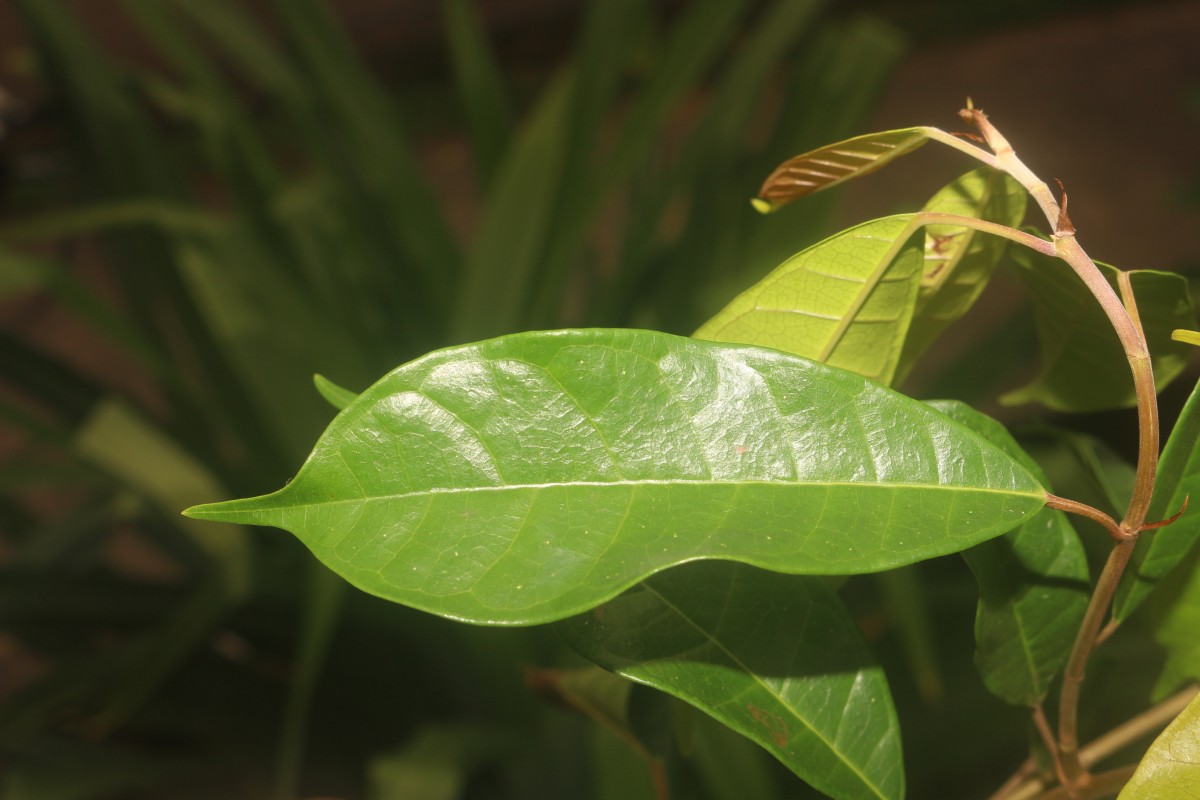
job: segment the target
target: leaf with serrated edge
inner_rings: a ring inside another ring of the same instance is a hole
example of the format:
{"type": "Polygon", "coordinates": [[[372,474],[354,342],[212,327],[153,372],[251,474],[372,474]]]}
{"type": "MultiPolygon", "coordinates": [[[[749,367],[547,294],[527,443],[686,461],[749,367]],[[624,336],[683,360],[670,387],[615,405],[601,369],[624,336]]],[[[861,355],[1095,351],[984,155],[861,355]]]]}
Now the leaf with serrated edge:
{"type": "Polygon", "coordinates": [[[743,293],[694,333],[695,338],[767,346],[844,368],[882,383],[889,383],[895,372],[916,301],[922,266],[920,245],[910,241],[915,228],[913,215],[896,215],[856,225],[791,257],[758,283],[743,293]]]}
{"type": "Polygon", "coordinates": [[[787,160],[774,170],[764,182],[754,203],[756,209],[767,214],[799,198],[875,171],[901,156],[908,154],[928,142],[933,129],[926,127],[914,127],[862,135],[810,151],[787,160]]]}
{"type": "Polygon", "coordinates": [[[1200,697],[1196,697],[1184,710],[1158,737],[1146,753],[1134,774],[1118,796],[1118,800],[1194,800],[1200,781],[1200,697]]]}
{"type": "MultiPolygon", "coordinates": [[[[1140,538],[1114,599],[1113,614],[1118,621],[1126,619],[1174,567],[1181,562],[1200,537],[1200,513],[1194,507],[1168,526],[1145,534],[1140,538]]],[[[1169,437],[1159,462],[1155,490],[1147,517],[1151,521],[1167,518],[1183,508],[1186,500],[1200,500],[1200,449],[1196,446],[1200,438],[1200,384],[1198,384],[1187,401],[1169,437]]]]}
{"type": "Polygon", "coordinates": [[[738,564],[707,562],[685,565],[653,577],[594,611],[557,624],[556,629],[580,654],[602,666],[683,699],[760,744],[813,787],[839,800],[901,798],[904,788],[899,728],[884,674],[874,663],[857,627],[840,600],[821,578],[770,574],[738,564]]]}
{"type": "MultiPolygon", "coordinates": [[[[925,228],[924,263],[914,318],[905,339],[896,380],[903,380],[919,356],[954,322],[966,314],[982,293],[1009,243],[1004,239],[960,226],[946,225],[930,225],[925,228]]],[[[954,214],[982,219],[1011,227],[1019,226],[1026,213],[1027,194],[1020,184],[1002,172],[988,168],[981,168],[961,176],[936,193],[922,211],[954,214]]]]}
{"type": "MultiPolygon", "coordinates": [[[[1032,296],[1043,365],[1039,377],[1030,384],[1000,398],[1006,405],[1037,401],[1056,411],[1087,412],[1135,406],[1136,397],[1123,349],[1104,312],[1074,272],[1063,261],[1031,251],[1013,249],[1014,261],[1032,296]]],[[[1173,329],[1193,326],[1194,316],[1186,279],[1179,274],[1137,269],[1128,273],[1153,361],[1156,386],[1160,391],[1181,373],[1190,354],[1186,345],[1171,340],[1173,329]]],[[[1097,263],[1108,282],[1116,289],[1118,270],[1110,265],[1097,263]]]]}
{"type": "MultiPolygon", "coordinates": [[[[1044,508],[1012,531],[962,552],[981,588],[975,626],[977,668],[990,691],[1010,704],[1032,706],[1040,702],[1063,666],[1086,609],[1090,588],[1086,555],[1081,542],[1062,512],[1044,508]]],[[[1041,470],[999,423],[959,402],[940,401],[929,404],[976,432],[1020,462],[1045,484],[1041,470]]]]}
{"type": "Polygon", "coordinates": [[[193,517],[282,527],[293,532],[327,565],[367,592],[446,616],[488,624],[532,624],[558,619],[594,607],[661,569],[698,558],[730,559],[792,573],[847,574],[876,571],[964,549],[1010,529],[1044,505],[1045,492],[1029,472],[981,438],[924,405],[844,371],[771,350],[710,343],[647,331],[597,329],[521,334],[436,352],[395,370],[364,392],[330,424],[294,481],[272,495],[191,508],[193,517]]]}

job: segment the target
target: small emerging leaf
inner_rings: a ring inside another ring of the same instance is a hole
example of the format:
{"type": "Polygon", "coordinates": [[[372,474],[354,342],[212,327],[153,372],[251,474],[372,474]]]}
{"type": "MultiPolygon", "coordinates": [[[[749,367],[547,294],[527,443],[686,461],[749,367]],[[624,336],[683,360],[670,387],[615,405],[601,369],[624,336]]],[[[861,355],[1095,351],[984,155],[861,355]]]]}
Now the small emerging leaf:
{"type": "Polygon", "coordinates": [[[763,213],[771,212],[799,198],[880,169],[893,160],[916,150],[929,140],[931,128],[914,127],[858,136],[793,157],[776,168],[764,182],[754,203],[755,208],[763,213]]]}
{"type": "Polygon", "coordinates": [[[758,345],[778,349],[847,369],[882,383],[889,383],[894,375],[917,298],[922,266],[921,249],[912,239],[915,228],[913,215],[896,215],[856,225],[793,256],[752,287],[744,292],[693,334],[696,338],[758,345]]]}
{"type": "Polygon", "coordinates": [[[901,798],[904,790],[899,728],[883,671],[875,665],[856,625],[836,594],[821,579],[765,573],[740,565],[719,562],[689,564],[654,577],[594,611],[557,624],[556,629],[582,655],[607,668],[685,700],[761,745],[815,788],[838,800],[901,798]]]}
{"type": "MultiPolygon", "coordinates": [[[[1006,405],[1037,401],[1056,411],[1087,412],[1136,406],[1133,384],[1122,347],[1105,314],[1079,278],[1063,261],[1028,250],[1014,250],[1014,260],[1032,296],[1042,354],[1042,370],[1036,381],[1001,398],[1006,405]]],[[[1152,357],[1157,389],[1162,390],[1184,369],[1189,353],[1185,347],[1171,340],[1172,330],[1194,325],[1193,310],[1186,279],[1179,274],[1145,270],[1130,271],[1129,275],[1152,357]]],[[[1118,269],[1098,262],[1106,279],[1116,289],[1118,269]]]]}
{"type": "Polygon", "coordinates": [[[315,387],[321,396],[335,408],[340,411],[349,405],[358,395],[334,383],[320,374],[314,374],[313,379],[315,387]]]}
{"type": "Polygon", "coordinates": [[[1200,786],[1200,697],[1196,697],[1187,707],[1158,737],[1144,756],[1135,773],[1118,796],[1118,800],[1195,800],[1197,786],[1200,786]]]}
{"type": "Polygon", "coordinates": [[[1189,330],[1178,329],[1173,331],[1171,335],[1172,339],[1179,342],[1200,346],[1200,332],[1189,330]]]}
{"type": "MultiPolygon", "coordinates": [[[[1062,512],[1044,508],[1013,530],[962,553],[980,585],[980,595],[975,624],[976,647],[975,662],[988,690],[1010,704],[1032,706],[1041,701],[1064,664],[1085,612],[1090,592],[1086,554],[1078,537],[1062,512]]],[[[931,405],[982,436],[1020,462],[1045,484],[1041,470],[999,423],[958,402],[936,402],[931,405]]]]}
{"type": "Polygon", "coordinates": [[[534,624],[588,610],[662,569],[701,557],[736,560],[785,572],[831,575],[876,571],[964,549],[1012,528],[1044,505],[1045,493],[1029,471],[973,433],[926,406],[852,374],[776,351],[703,342],[648,331],[584,330],[523,334],[436,352],[397,369],[364,392],[330,424],[295,480],[273,495],[192,508],[191,517],[283,527],[294,532],[329,566],[365,591],[446,616],[489,624],[534,624]]]}

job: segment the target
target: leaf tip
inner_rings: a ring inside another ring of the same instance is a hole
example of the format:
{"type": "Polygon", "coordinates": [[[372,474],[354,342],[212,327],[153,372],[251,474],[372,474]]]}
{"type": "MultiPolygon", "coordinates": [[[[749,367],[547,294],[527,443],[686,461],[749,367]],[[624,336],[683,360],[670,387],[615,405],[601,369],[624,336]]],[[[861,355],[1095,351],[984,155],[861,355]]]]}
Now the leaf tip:
{"type": "Polygon", "coordinates": [[[751,198],[750,202],[754,209],[761,214],[769,214],[775,211],[779,206],[771,202],[760,197],[751,198]]]}
{"type": "Polygon", "coordinates": [[[1174,329],[1171,334],[1171,339],[1183,343],[1200,346],[1200,332],[1184,329],[1174,329]]]}

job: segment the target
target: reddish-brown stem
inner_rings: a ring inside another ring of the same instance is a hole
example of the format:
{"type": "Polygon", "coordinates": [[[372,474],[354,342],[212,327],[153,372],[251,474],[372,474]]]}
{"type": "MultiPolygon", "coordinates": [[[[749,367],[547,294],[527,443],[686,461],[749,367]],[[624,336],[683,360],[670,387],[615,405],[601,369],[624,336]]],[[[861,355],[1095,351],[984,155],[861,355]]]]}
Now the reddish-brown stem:
{"type": "Polygon", "coordinates": [[[1136,544],[1136,537],[1122,540],[1114,546],[1096,584],[1064,673],[1058,719],[1060,753],[1069,784],[1077,782],[1087,771],[1079,758],[1077,732],[1078,700],[1088,660],[1095,645],[1098,632],[1136,544]]]}
{"type": "Polygon", "coordinates": [[[1051,508],[1078,515],[1094,521],[1104,527],[1116,541],[1122,541],[1130,537],[1113,518],[1098,509],[1086,504],[1053,495],[1048,493],[1046,497],[1046,505],[1051,508]]]}
{"type": "Polygon", "coordinates": [[[1039,702],[1032,708],[1032,717],[1034,725],[1050,756],[1058,779],[1061,784],[1066,785],[1067,781],[1066,775],[1054,735],[1045,714],[1043,705],[1039,702]]]}

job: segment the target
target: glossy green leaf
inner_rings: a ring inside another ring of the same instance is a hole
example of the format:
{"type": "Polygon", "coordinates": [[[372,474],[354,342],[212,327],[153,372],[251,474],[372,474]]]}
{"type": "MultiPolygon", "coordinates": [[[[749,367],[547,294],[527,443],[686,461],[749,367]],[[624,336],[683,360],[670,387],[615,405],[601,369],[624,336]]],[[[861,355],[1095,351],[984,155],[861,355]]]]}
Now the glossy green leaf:
{"type": "MultiPolygon", "coordinates": [[[[1161,581],[1191,550],[1200,536],[1200,508],[1194,507],[1165,528],[1145,532],[1139,541],[1114,599],[1113,614],[1118,621],[1127,618],[1161,581]]],[[[1190,495],[1193,501],[1200,500],[1200,412],[1200,384],[1198,384],[1187,401],[1169,437],[1159,461],[1155,490],[1147,517],[1149,521],[1165,519],[1180,511],[1190,495]]]]}
{"type": "Polygon", "coordinates": [[[882,383],[889,383],[895,372],[916,301],[922,266],[921,246],[911,239],[915,230],[914,215],[896,215],[856,225],[793,256],[758,283],[743,293],[694,333],[696,338],[768,346],[850,370],[882,383]]]}
{"type": "MultiPolygon", "coordinates": [[[[1011,704],[1032,706],[1040,702],[1064,665],[1086,609],[1090,591],[1087,558],[1081,542],[1062,512],[1044,508],[1012,531],[962,552],[981,588],[975,626],[976,645],[975,662],[989,691],[1011,704]]],[[[930,404],[977,433],[1021,463],[1045,483],[1041,470],[999,423],[961,403],[943,401],[930,404]]]]}
{"type": "Polygon", "coordinates": [[[883,671],[875,664],[853,620],[836,595],[821,579],[765,573],[739,564],[708,562],[687,565],[653,577],[611,602],[555,626],[562,636],[585,657],[607,668],[685,700],[763,746],[808,783],[834,798],[900,798],[905,793],[899,729],[883,671]]]}
{"type": "Polygon", "coordinates": [[[787,160],[773,171],[764,182],[754,203],[755,208],[764,213],[768,213],[798,198],[839,184],[877,170],[899,157],[908,154],[929,141],[931,128],[915,127],[862,135],[810,151],[787,160]]]}
{"type": "Polygon", "coordinates": [[[295,479],[273,495],[191,508],[190,517],[284,527],[296,534],[324,563],[366,591],[438,614],[487,624],[529,624],[550,621],[592,608],[661,569],[698,558],[731,559],[793,573],[846,574],[876,571],[964,549],[1010,529],[1044,505],[1044,491],[1029,472],[981,438],[924,405],[846,372],[775,351],[709,343],[647,331],[597,329],[522,334],[436,352],[389,373],[336,417],[295,479]]]}
{"type": "MultiPolygon", "coordinates": [[[[931,225],[925,228],[925,260],[914,318],[904,344],[897,376],[901,381],[922,353],[954,322],[966,314],[982,293],[1009,243],[1001,238],[959,226],[931,225]]],[[[981,168],[962,176],[939,191],[925,206],[923,211],[947,213],[983,219],[1012,227],[1019,226],[1026,212],[1027,194],[1021,185],[1004,173],[988,168],[981,168]]]]}
{"type": "Polygon", "coordinates": [[[1158,737],[1144,756],[1135,773],[1118,796],[1118,800],[1194,800],[1200,781],[1200,697],[1197,697],[1158,737]]]}
{"type": "MultiPolygon", "coordinates": [[[[1060,260],[1029,251],[1013,249],[1014,261],[1032,296],[1041,351],[1042,366],[1040,376],[1030,384],[1001,398],[1003,403],[1014,404],[1037,401],[1056,411],[1087,412],[1134,406],[1136,402],[1132,380],[1123,349],[1104,312],[1071,268],[1060,260]]],[[[1160,391],[1181,373],[1190,354],[1186,345],[1171,340],[1173,329],[1194,326],[1194,315],[1186,279],[1178,274],[1146,270],[1130,271],[1130,279],[1153,360],[1156,385],[1160,391]]],[[[1117,289],[1117,269],[1105,264],[1097,264],[1111,285],[1117,289]]]]}

